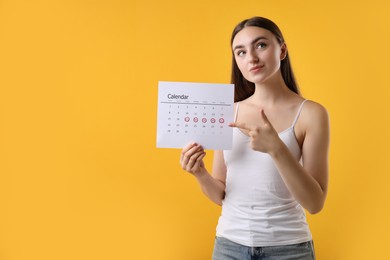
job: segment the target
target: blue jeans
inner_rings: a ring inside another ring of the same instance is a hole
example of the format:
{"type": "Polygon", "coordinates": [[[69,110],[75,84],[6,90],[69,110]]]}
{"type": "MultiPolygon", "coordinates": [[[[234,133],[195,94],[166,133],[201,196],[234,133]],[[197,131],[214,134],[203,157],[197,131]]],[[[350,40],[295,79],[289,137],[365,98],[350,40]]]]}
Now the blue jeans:
{"type": "Polygon", "coordinates": [[[290,245],[280,246],[254,247],[249,247],[238,244],[231,241],[227,239],[220,237],[216,237],[212,260],[217,260],[315,260],[315,255],[313,241],[290,245]]]}

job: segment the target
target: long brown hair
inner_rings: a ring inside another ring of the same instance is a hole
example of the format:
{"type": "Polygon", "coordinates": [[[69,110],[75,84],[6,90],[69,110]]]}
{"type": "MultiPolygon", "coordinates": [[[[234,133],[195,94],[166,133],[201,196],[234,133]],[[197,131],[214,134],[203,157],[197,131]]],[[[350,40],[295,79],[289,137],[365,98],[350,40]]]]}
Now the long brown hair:
{"type": "MultiPolygon", "coordinates": [[[[253,94],[255,89],[255,84],[245,79],[242,74],[237,65],[235,60],[234,53],[232,53],[232,66],[231,83],[235,85],[235,102],[243,100],[247,98],[253,94]]],[[[268,30],[273,33],[277,40],[279,44],[285,43],[284,38],[278,26],[272,21],[266,18],[262,17],[255,17],[241,21],[234,29],[231,38],[231,47],[236,34],[246,27],[251,26],[259,27],[268,30]]],[[[288,51],[286,57],[281,61],[281,65],[280,70],[285,83],[289,89],[298,94],[300,94],[300,92],[294,76],[290,61],[288,51]]]]}

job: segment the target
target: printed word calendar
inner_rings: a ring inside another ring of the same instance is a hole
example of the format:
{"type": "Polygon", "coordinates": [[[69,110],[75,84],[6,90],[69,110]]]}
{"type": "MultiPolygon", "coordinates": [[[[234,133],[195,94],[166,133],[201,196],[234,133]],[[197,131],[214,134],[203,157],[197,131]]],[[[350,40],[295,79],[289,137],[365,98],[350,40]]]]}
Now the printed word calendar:
{"type": "Polygon", "coordinates": [[[228,150],[232,148],[232,128],[227,125],[234,120],[234,84],[217,84],[199,83],[177,82],[159,82],[158,89],[158,111],[157,134],[157,147],[162,148],[183,148],[191,142],[196,142],[202,145],[205,149],[228,150]]]}

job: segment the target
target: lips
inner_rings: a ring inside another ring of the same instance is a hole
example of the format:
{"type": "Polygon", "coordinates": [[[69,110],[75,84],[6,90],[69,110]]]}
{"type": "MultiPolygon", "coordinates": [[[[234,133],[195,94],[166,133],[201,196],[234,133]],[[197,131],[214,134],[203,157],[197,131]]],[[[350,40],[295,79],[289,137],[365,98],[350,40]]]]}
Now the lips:
{"type": "Polygon", "coordinates": [[[260,71],[263,67],[264,66],[257,65],[252,67],[251,67],[249,71],[251,72],[255,72],[260,71]]]}

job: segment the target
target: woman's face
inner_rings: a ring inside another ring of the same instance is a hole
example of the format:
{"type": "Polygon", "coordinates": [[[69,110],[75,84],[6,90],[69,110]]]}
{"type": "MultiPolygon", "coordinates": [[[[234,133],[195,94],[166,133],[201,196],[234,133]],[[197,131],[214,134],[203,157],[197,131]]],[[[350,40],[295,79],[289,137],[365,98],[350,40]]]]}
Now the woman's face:
{"type": "Polygon", "coordinates": [[[232,46],[235,59],[238,66],[245,79],[251,82],[261,84],[265,83],[270,79],[279,74],[281,77],[280,70],[280,65],[281,61],[286,55],[286,45],[284,44],[280,45],[274,35],[269,31],[260,27],[248,26],[238,32],[233,40],[232,46]]]}

